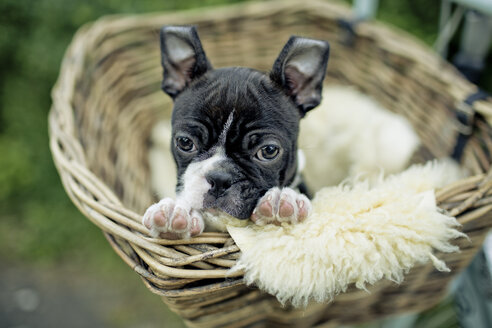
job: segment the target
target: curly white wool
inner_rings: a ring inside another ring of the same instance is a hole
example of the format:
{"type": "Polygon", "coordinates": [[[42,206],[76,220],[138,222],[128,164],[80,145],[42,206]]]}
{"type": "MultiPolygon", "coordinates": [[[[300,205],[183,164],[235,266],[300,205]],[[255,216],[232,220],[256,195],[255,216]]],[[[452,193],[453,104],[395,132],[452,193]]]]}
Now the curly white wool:
{"type": "Polygon", "coordinates": [[[406,168],[410,159],[420,142],[409,122],[403,117],[389,111],[369,97],[352,88],[344,86],[329,85],[323,89],[323,100],[320,106],[311,111],[301,122],[299,141],[299,146],[305,153],[307,160],[304,174],[308,186],[316,191],[322,187],[336,185],[348,177],[362,174],[369,179],[376,180],[381,173],[390,174],[399,172],[406,168]]]}
{"type": "Polygon", "coordinates": [[[435,161],[422,166],[414,166],[404,172],[379,181],[372,186],[366,181],[347,182],[336,187],[324,188],[317,193],[313,201],[313,213],[305,222],[295,225],[257,227],[252,225],[245,228],[229,227],[228,231],[243,253],[231,271],[244,270],[246,283],[255,285],[278,298],[281,303],[289,302],[296,307],[306,306],[310,301],[323,302],[332,300],[335,295],[346,290],[352,284],[361,289],[384,278],[398,283],[402,282],[405,274],[416,265],[431,261],[439,271],[448,271],[446,264],[434,256],[435,251],[454,252],[459,249],[449,241],[465,235],[455,229],[459,226],[455,219],[441,213],[436,205],[433,189],[447,184],[463,176],[457,165],[449,161],[435,161]]]}

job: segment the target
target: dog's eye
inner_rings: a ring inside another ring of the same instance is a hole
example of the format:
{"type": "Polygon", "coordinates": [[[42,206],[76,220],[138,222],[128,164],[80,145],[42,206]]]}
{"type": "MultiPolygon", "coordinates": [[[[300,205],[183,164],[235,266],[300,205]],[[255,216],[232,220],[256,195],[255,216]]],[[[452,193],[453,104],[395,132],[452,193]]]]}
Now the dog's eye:
{"type": "Polygon", "coordinates": [[[178,137],[176,140],[176,145],[181,151],[190,153],[196,151],[196,147],[194,143],[190,138],[184,137],[178,137]]]}
{"type": "Polygon", "coordinates": [[[259,160],[264,161],[270,161],[277,157],[279,153],[279,147],[274,145],[267,145],[258,150],[256,154],[256,156],[259,160]]]}

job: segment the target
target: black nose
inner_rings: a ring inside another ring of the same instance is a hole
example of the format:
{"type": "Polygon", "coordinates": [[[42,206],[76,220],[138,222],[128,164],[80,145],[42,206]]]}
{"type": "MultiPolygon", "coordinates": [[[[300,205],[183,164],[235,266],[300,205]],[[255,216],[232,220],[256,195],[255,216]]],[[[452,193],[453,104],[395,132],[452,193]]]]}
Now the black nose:
{"type": "Polygon", "coordinates": [[[212,171],[206,175],[206,179],[210,186],[210,193],[217,197],[221,195],[224,192],[231,187],[232,181],[232,175],[226,172],[222,171],[212,171]]]}

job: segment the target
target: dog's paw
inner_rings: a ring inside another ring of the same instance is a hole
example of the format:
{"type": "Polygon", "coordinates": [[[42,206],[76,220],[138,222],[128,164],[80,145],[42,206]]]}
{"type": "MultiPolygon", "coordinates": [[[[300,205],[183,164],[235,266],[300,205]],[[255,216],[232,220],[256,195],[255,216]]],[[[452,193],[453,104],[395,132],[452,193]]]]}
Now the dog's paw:
{"type": "Polygon", "coordinates": [[[280,225],[282,222],[295,223],[303,221],[311,212],[311,202],[306,196],[297,192],[290,188],[282,188],[274,187],[267,192],[258,202],[251,217],[252,221],[259,225],[264,225],[270,223],[280,225]]]}
{"type": "Polygon", "coordinates": [[[150,206],[146,211],[143,217],[142,223],[149,229],[152,237],[158,237],[168,239],[184,239],[199,235],[203,232],[205,225],[202,215],[197,210],[188,210],[176,203],[175,199],[165,198],[159,202],[150,206]]]}

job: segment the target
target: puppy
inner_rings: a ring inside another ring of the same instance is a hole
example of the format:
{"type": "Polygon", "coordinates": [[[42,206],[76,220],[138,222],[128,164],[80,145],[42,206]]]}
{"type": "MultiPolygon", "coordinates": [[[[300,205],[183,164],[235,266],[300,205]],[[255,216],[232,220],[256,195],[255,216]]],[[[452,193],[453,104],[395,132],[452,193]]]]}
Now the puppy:
{"type": "Polygon", "coordinates": [[[176,199],[165,198],[148,208],[143,217],[143,223],[155,237],[173,239],[197,236],[205,230],[204,213],[224,213],[242,220],[250,219],[257,224],[289,222],[293,223],[301,221],[309,215],[311,208],[310,200],[296,189],[306,193],[298,168],[297,142],[300,119],[321,102],[321,92],[329,55],[329,46],[328,42],[292,36],[285,45],[275,62],[270,73],[266,74],[253,69],[238,67],[213,69],[205,54],[195,27],[183,26],[164,26],[160,32],[161,59],[163,70],[162,89],[175,101],[172,116],[172,150],[177,169],[176,199]]]}

